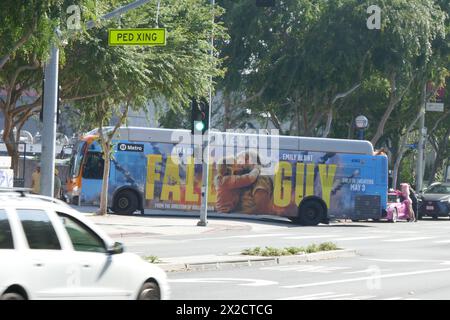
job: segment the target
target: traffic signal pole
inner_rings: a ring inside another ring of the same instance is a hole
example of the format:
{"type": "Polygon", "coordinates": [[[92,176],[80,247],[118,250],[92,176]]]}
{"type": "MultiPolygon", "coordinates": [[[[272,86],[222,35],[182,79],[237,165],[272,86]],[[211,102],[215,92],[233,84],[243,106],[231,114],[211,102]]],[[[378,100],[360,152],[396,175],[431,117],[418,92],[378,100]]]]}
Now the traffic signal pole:
{"type": "MultiPolygon", "coordinates": [[[[44,99],[43,126],[41,162],[41,168],[40,191],[42,195],[53,197],[54,183],[55,161],[56,133],[56,127],[58,96],[58,80],[59,58],[59,46],[53,43],[50,54],[50,58],[44,70],[45,80],[44,91],[43,95],[44,99]]],[[[116,9],[100,18],[100,20],[108,20],[137,8],[152,0],[139,0],[116,9]]],[[[95,24],[92,20],[86,23],[86,30],[93,28],[95,24]]]]}
{"type": "Polygon", "coordinates": [[[57,45],[53,45],[51,49],[51,55],[49,60],[45,67],[44,98],[43,123],[42,145],[41,156],[41,168],[40,191],[41,194],[46,196],[53,197],[54,193],[54,180],[55,160],[57,113],[58,85],[58,71],[59,49],[57,45]]]}
{"type": "MultiPolygon", "coordinates": [[[[210,131],[212,110],[213,90],[213,82],[211,76],[210,83],[208,111],[208,123],[206,147],[206,156],[203,160],[202,167],[202,184],[200,216],[200,219],[197,224],[199,226],[207,226],[208,222],[207,218],[208,210],[209,179],[210,169],[209,171],[210,161],[210,131]]],[[[214,54],[214,37],[212,32],[211,41],[211,58],[214,54]]],[[[215,0],[210,0],[213,12],[213,23],[214,25],[215,16],[214,12],[215,0]]],[[[202,144],[203,147],[203,141],[202,144]]],[[[205,155],[205,153],[202,154],[205,155]]]]}

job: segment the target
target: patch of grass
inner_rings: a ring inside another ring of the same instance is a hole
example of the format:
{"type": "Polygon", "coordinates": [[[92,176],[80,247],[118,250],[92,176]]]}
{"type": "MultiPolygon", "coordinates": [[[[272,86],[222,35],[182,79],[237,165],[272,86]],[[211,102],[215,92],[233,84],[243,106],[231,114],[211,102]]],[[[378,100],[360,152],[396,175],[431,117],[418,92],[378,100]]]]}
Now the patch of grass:
{"type": "Polygon", "coordinates": [[[159,258],[159,257],[151,255],[152,256],[148,256],[144,257],[145,260],[151,263],[159,263],[162,261],[159,258]]]}
{"type": "Polygon", "coordinates": [[[302,253],[306,252],[304,251],[306,250],[302,247],[288,247],[284,249],[291,255],[294,255],[302,253]]]}
{"type": "Polygon", "coordinates": [[[261,249],[260,247],[256,247],[251,249],[246,249],[242,251],[242,254],[245,255],[261,255],[261,249]]]}
{"type": "Polygon", "coordinates": [[[310,244],[312,245],[307,246],[305,251],[307,252],[305,253],[314,253],[319,251],[319,246],[315,244],[310,244]]]}
{"type": "Polygon", "coordinates": [[[324,242],[319,245],[319,251],[328,251],[337,250],[339,249],[335,243],[329,242],[324,242]]]}
{"type": "Polygon", "coordinates": [[[318,245],[316,244],[312,244],[306,247],[307,248],[301,247],[290,247],[282,248],[266,247],[262,249],[261,247],[250,248],[246,249],[241,252],[242,255],[268,256],[281,256],[294,255],[308,253],[312,253],[324,251],[339,250],[336,244],[330,242],[326,242],[318,245]]]}

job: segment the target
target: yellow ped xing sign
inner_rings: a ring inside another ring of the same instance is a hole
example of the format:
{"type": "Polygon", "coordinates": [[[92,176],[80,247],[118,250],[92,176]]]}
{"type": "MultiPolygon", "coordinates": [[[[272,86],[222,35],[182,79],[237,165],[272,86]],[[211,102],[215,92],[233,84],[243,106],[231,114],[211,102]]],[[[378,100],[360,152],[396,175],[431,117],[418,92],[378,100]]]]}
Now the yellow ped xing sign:
{"type": "Polygon", "coordinates": [[[125,45],[141,45],[162,46],[166,46],[166,29],[162,28],[145,29],[141,28],[136,28],[134,29],[109,29],[108,39],[108,43],[110,46],[125,45]]]}

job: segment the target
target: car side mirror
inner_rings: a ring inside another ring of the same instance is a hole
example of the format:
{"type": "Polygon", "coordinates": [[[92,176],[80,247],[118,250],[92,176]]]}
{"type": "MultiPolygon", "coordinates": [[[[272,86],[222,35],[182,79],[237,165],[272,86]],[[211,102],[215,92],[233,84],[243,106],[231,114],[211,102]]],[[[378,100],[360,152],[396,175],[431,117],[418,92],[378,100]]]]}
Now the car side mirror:
{"type": "Polygon", "coordinates": [[[107,252],[109,255],[120,254],[124,252],[124,248],[123,244],[119,242],[115,242],[113,245],[108,247],[107,252]]]}

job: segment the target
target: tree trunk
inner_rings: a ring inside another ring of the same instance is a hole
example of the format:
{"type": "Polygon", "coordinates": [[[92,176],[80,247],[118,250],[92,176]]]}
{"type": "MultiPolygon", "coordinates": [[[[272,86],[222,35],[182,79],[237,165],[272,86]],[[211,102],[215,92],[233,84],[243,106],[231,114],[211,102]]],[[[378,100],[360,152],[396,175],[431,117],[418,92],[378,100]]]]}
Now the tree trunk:
{"type": "Polygon", "coordinates": [[[396,189],[397,188],[398,174],[400,165],[402,161],[404,155],[406,151],[404,147],[405,146],[400,146],[400,148],[397,156],[396,159],[393,170],[393,178],[392,187],[396,189]]]}
{"type": "Polygon", "coordinates": [[[393,188],[396,188],[397,184],[398,176],[398,170],[400,166],[403,156],[406,151],[405,147],[409,133],[411,132],[417,121],[418,121],[422,114],[423,113],[419,112],[415,119],[411,122],[407,129],[405,134],[402,137],[399,144],[396,160],[394,165],[393,178],[393,188]]]}
{"type": "MultiPolygon", "coordinates": [[[[100,197],[100,206],[98,214],[103,215],[107,215],[108,203],[109,174],[110,172],[110,162],[112,150],[111,144],[114,138],[115,133],[119,128],[125,121],[127,117],[129,109],[129,105],[127,102],[126,108],[123,112],[116,124],[111,132],[104,134],[103,129],[103,123],[104,119],[99,120],[99,132],[103,153],[104,165],[102,185],[102,191],[100,197]]],[[[103,111],[105,107],[105,101],[103,101],[101,105],[103,111]]]]}
{"type": "Polygon", "coordinates": [[[14,173],[14,177],[18,177],[19,172],[18,171],[18,158],[19,160],[18,146],[15,142],[15,138],[13,132],[12,124],[12,120],[10,116],[6,114],[5,113],[4,125],[3,138],[8,154],[11,158],[11,169],[13,169],[14,173]]]}
{"type": "Polygon", "coordinates": [[[436,153],[437,155],[435,160],[433,163],[431,172],[428,180],[428,184],[430,184],[434,182],[436,173],[438,168],[443,164],[444,159],[446,155],[446,152],[448,148],[448,145],[450,133],[450,129],[448,129],[444,136],[443,140],[442,141],[439,145],[439,147],[436,153]]]}
{"type": "MultiPolygon", "coordinates": [[[[103,151],[104,165],[102,185],[102,190],[100,196],[100,204],[99,215],[107,215],[108,211],[108,193],[109,183],[110,161],[110,153],[111,155],[110,141],[103,141],[103,139],[101,144],[103,151]]],[[[103,132],[101,129],[100,132],[101,136],[103,136],[103,132]]]]}
{"type": "Polygon", "coordinates": [[[231,110],[231,100],[230,93],[224,93],[224,119],[223,123],[224,131],[225,131],[228,129],[230,129],[231,123],[230,118],[231,110]]]}
{"type": "Polygon", "coordinates": [[[333,118],[333,109],[331,106],[327,113],[327,117],[326,126],[322,136],[323,138],[327,138],[331,130],[331,126],[333,118]]]}
{"type": "Polygon", "coordinates": [[[410,88],[412,83],[416,77],[416,75],[412,76],[410,80],[404,89],[402,93],[398,94],[397,89],[396,75],[392,74],[390,78],[390,84],[391,90],[389,102],[388,106],[381,120],[378,125],[376,133],[371,141],[374,146],[375,146],[384,133],[384,130],[386,123],[395,107],[400,103],[404,95],[408,92],[410,88]]]}

